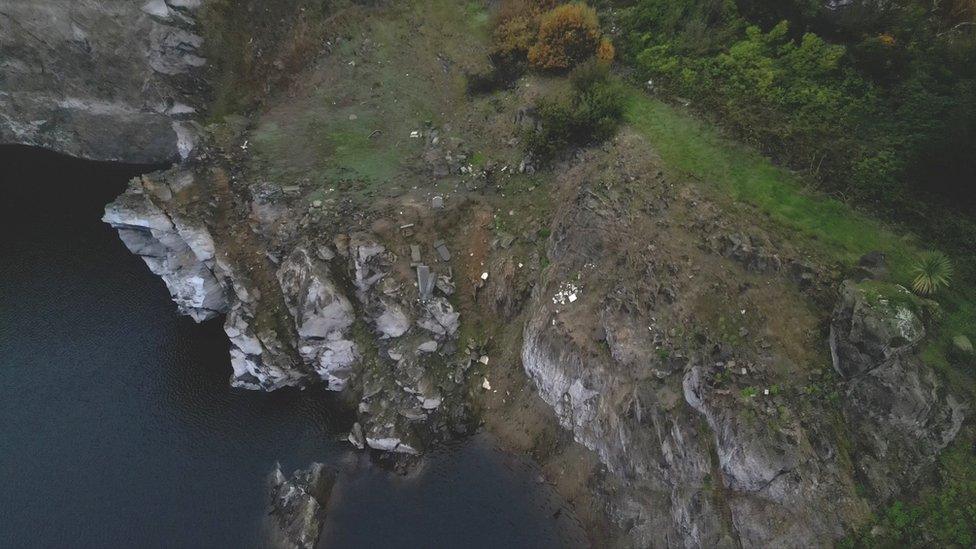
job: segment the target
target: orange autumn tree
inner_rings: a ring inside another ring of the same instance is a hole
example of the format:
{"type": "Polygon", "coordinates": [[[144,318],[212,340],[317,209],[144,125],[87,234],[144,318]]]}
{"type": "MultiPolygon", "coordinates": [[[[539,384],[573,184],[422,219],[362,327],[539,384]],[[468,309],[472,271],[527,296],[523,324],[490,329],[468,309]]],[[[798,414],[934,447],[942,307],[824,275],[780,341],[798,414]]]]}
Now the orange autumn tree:
{"type": "Polygon", "coordinates": [[[556,0],[503,0],[500,5],[493,24],[493,49],[491,55],[496,64],[508,67],[518,66],[525,63],[528,51],[536,39],[539,28],[539,19],[542,14],[556,6],[556,0]]]}
{"type": "Polygon", "coordinates": [[[584,3],[577,3],[557,5],[557,0],[503,0],[494,23],[492,59],[500,66],[517,66],[527,63],[537,70],[560,71],[567,70],[592,57],[605,64],[611,63],[616,53],[611,42],[602,36],[596,11],[584,3]]]}
{"type": "Polygon", "coordinates": [[[612,59],[612,45],[603,39],[596,10],[582,3],[559,5],[541,17],[536,43],[528,49],[528,61],[534,69],[557,71],[567,70],[598,53],[602,49],[601,61],[608,62],[612,59]],[[605,59],[609,53],[610,59],[605,59]]]}

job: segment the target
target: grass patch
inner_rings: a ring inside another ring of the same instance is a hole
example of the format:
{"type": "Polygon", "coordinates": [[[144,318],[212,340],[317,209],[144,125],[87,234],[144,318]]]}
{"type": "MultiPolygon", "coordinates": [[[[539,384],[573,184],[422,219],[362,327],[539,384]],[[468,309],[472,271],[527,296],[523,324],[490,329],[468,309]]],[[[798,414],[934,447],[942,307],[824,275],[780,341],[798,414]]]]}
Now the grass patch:
{"type": "Polygon", "coordinates": [[[462,67],[477,62],[486,36],[487,12],[475,2],[460,4],[446,0],[427,2],[406,2],[381,10],[362,10],[357,19],[346,23],[342,31],[330,35],[330,53],[305,66],[286,98],[275,98],[257,117],[252,135],[254,175],[283,185],[298,184],[340,189],[352,200],[365,203],[388,188],[409,188],[424,185],[422,152],[432,129],[440,129],[453,114],[466,107],[462,67]]]}
{"type": "Polygon", "coordinates": [[[801,180],[789,171],[775,166],[755,151],[726,139],[718,131],[692,116],[660,101],[634,93],[629,100],[625,118],[636,130],[648,138],[668,168],[718,188],[736,200],[756,206],[778,224],[796,231],[799,235],[818,242],[818,246],[840,261],[850,264],[869,251],[882,250],[887,253],[893,272],[906,278],[916,251],[911,238],[899,236],[882,227],[880,223],[854,211],[843,202],[806,191],[801,180]]]}
{"type": "MultiPolygon", "coordinates": [[[[672,176],[699,181],[738,201],[752,205],[765,214],[777,226],[787,231],[791,240],[840,264],[850,265],[868,251],[879,250],[887,254],[893,281],[907,287],[911,287],[913,262],[924,253],[924,245],[914,236],[901,234],[877,220],[855,210],[846,203],[809,190],[802,179],[787,170],[776,166],[754,150],[725,138],[719,131],[689,114],[634,90],[628,99],[625,115],[626,122],[649,140],[672,176]]],[[[976,337],[976,301],[971,281],[959,276],[952,288],[932,297],[943,307],[944,314],[938,330],[923,353],[928,362],[944,370],[949,366],[946,356],[952,337],[959,334],[976,337]]],[[[972,261],[972,258],[958,258],[957,262],[972,261]]],[[[969,378],[972,372],[963,372],[969,378]]]]}

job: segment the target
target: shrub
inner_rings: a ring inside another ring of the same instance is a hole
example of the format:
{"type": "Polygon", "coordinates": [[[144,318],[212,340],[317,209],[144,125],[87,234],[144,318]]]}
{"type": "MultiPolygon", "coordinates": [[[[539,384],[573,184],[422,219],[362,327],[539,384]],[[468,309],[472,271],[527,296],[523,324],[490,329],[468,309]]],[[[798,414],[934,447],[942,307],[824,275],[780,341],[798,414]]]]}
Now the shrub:
{"type": "Polygon", "coordinates": [[[539,16],[556,6],[557,0],[504,0],[500,5],[493,24],[492,49],[490,56],[497,67],[506,72],[511,71],[513,67],[521,66],[525,64],[529,49],[535,42],[539,26],[539,16]]]}
{"type": "Polygon", "coordinates": [[[524,63],[530,47],[534,41],[537,30],[533,20],[527,16],[518,16],[498,22],[493,33],[493,49],[491,53],[491,57],[496,66],[505,66],[520,65],[524,63]]]}
{"type": "Polygon", "coordinates": [[[597,48],[595,56],[598,62],[608,65],[612,63],[615,57],[616,52],[612,43],[609,39],[603,38],[597,48]]]}
{"type": "Polygon", "coordinates": [[[528,60],[532,67],[543,70],[566,70],[595,55],[601,43],[601,32],[596,10],[582,3],[560,5],[543,15],[540,21],[539,30],[536,42],[528,51],[528,60]]]}
{"type": "Polygon", "coordinates": [[[853,2],[848,10],[830,10],[819,0],[631,0],[613,15],[621,36],[616,42],[621,58],[636,68],[635,76],[642,81],[652,80],[656,92],[675,98],[685,98],[779,162],[808,173],[848,198],[862,201],[918,223],[927,233],[965,250],[967,232],[950,232],[943,228],[950,216],[929,216],[950,204],[959,223],[965,223],[976,200],[976,81],[976,2],[972,0],[943,0],[924,8],[921,2],[853,2]]]}
{"type": "Polygon", "coordinates": [[[570,74],[571,88],[570,94],[544,98],[536,105],[541,129],[533,130],[525,138],[528,150],[544,161],[550,160],[558,153],[570,146],[579,146],[602,141],[612,136],[623,118],[626,90],[622,83],[610,74],[608,67],[603,63],[589,62],[578,67],[570,74]]]}
{"type": "Polygon", "coordinates": [[[929,295],[944,287],[948,287],[953,273],[952,265],[948,257],[939,252],[930,252],[921,258],[913,267],[912,271],[915,276],[913,283],[913,288],[919,295],[929,295]]]}
{"type": "Polygon", "coordinates": [[[557,5],[557,0],[504,0],[499,8],[493,24],[491,58],[496,72],[512,80],[523,72],[528,65],[540,70],[561,71],[569,69],[588,59],[594,57],[606,64],[611,64],[616,55],[615,47],[609,39],[603,37],[596,11],[583,3],[557,5]]]}

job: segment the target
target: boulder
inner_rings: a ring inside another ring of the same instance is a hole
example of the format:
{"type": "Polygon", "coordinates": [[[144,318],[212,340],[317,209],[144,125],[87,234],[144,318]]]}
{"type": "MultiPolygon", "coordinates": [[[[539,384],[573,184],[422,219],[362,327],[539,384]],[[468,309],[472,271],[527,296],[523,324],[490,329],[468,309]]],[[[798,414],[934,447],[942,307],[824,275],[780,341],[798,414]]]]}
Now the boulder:
{"type": "Polygon", "coordinates": [[[887,259],[885,253],[878,251],[872,251],[862,256],[856,264],[855,273],[859,279],[873,279],[880,280],[887,276],[888,272],[887,259]]]}
{"type": "Polygon", "coordinates": [[[459,327],[459,322],[460,314],[454,311],[452,306],[448,300],[442,297],[434,297],[424,303],[421,317],[418,321],[418,325],[436,336],[441,338],[452,337],[456,334],[459,327]]]}
{"type": "Polygon", "coordinates": [[[934,463],[937,456],[957,435],[964,419],[965,405],[952,394],[932,369],[913,354],[892,358],[849,382],[845,393],[843,413],[853,432],[851,438],[855,446],[855,467],[859,477],[877,500],[886,501],[905,492],[934,463]]]}
{"type": "Polygon", "coordinates": [[[313,463],[309,468],[295,471],[289,479],[282,472],[278,463],[269,478],[270,501],[266,518],[265,529],[266,544],[271,547],[283,549],[311,549],[315,547],[326,518],[326,511],[337,474],[335,470],[320,463],[313,463]]]}
{"type": "Polygon", "coordinates": [[[847,280],[841,287],[839,300],[831,319],[829,341],[834,369],[844,377],[853,377],[867,372],[888,360],[912,351],[927,333],[921,317],[936,306],[932,302],[920,299],[906,289],[897,285],[872,281],[857,283],[847,280]]]}

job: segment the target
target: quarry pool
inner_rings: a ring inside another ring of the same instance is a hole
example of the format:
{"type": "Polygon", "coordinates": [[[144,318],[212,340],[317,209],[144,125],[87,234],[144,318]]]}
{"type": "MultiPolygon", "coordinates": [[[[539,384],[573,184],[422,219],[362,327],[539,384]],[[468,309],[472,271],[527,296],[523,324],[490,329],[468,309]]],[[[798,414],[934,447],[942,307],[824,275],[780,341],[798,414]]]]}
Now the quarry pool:
{"type": "Polygon", "coordinates": [[[585,535],[572,513],[527,460],[498,451],[486,434],[439,448],[405,476],[378,467],[342,439],[353,418],[340,414],[333,394],[320,390],[284,390],[270,394],[231,389],[227,344],[218,321],[199,325],[178,316],[164,286],[100,219],[103,206],[119,193],[137,169],[71,160],[35,149],[0,147],[0,397],[0,518],[0,547],[237,547],[258,545],[258,531],[265,504],[265,477],[279,460],[286,473],[315,461],[334,464],[341,470],[319,546],[366,547],[569,547],[586,545],[585,535]]]}

